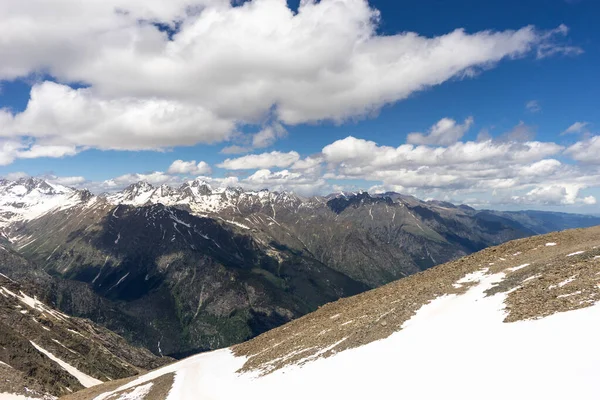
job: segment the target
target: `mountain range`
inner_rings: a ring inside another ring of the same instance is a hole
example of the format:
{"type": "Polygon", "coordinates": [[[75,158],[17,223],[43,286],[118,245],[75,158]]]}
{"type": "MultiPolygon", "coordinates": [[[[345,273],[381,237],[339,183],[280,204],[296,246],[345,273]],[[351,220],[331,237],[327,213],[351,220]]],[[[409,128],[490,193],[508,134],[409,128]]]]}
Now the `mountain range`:
{"type": "Polygon", "coordinates": [[[0,182],[0,224],[2,245],[28,262],[26,268],[12,258],[0,264],[0,272],[21,283],[35,285],[44,301],[67,315],[90,320],[117,333],[136,346],[143,346],[155,354],[179,358],[200,352],[234,345],[314,311],[325,304],[375,288],[480,250],[512,240],[563,229],[599,225],[600,217],[534,211],[506,212],[474,209],[468,206],[436,201],[425,201],[397,193],[371,194],[364,192],[305,197],[286,192],[246,191],[240,188],[213,188],[202,180],[189,181],[177,188],[138,182],[118,192],[99,195],[34,178],[0,182]]]}

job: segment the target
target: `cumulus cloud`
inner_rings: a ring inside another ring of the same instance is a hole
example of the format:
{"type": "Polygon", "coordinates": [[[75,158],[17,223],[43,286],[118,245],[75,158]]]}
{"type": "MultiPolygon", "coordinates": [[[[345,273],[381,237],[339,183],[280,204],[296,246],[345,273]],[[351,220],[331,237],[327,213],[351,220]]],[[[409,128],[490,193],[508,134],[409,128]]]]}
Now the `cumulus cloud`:
{"type": "Polygon", "coordinates": [[[452,199],[458,201],[478,199],[477,204],[583,205],[595,203],[595,196],[581,196],[581,190],[600,186],[600,167],[587,168],[579,165],[565,164],[552,157],[562,154],[564,147],[551,142],[495,140],[491,138],[477,142],[460,142],[447,146],[417,146],[406,144],[395,147],[379,145],[372,141],[348,137],[323,147],[323,159],[327,166],[327,172],[322,176],[326,179],[352,183],[359,181],[372,183],[371,190],[379,191],[398,190],[423,198],[452,199]]]}
{"type": "Polygon", "coordinates": [[[45,143],[60,144],[57,148],[71,148],[76,145],[104,149],[136,150],[165,148],[175,145],[190,145],[198,143],[210,143],[226,139],[234,127],[234,123],[224,119],[220,119],[206,109],[174,100],[152,98],[144,99],[126,97],[109,100],[98,98],[92,88],[73,89],[68,86],[50,81],[35,85],[31,90],[31,98],[26,110],[10,118],[0,130],[0,135],[9,136],[21,135],[35,138],[45,143]]]}
{"type": "Polygon", "coordinates": [[[14,181],[22,178],[26,178],[30,175],[24,172],[18,171],[17,172],[13,172],[5,174],[4,177],[5,179],[14,181]]]}
{"type": "Polygon", "coordinates": [[[595,164],[600,164],[600,136],[593,136],[588,139],[578,142],[566,149],[565,153],[573,159],[584,163],[595,164]]]}
{"type": "Polygon", "coordinates": [[[323,154],[326,160],[330,163],[339,164],[343,170],[360,172],[381,170],[385,168],[443,166],[461,165],[488,161],[496,163],[501,161],[522,163],[536,161],[559,152],[563,148],[555,143],[547,142],[527,142],[523,143],[511,142],[497,142],[490,140],[482,142],[459,142],[447,147],[415,146],[408,144],[401,145],[396,148],[388,146],[380,146],[374,142],[352,137],[348,137],[323,147],[323,154]]]}
{"type": "Polygon", "coordinates": [[[578,197],[581,187],[577,185],[568,185],[570,184],[559,185],[553,184],[555,185],[540,186],[533,189],[523,196],[513,196],[512,200],[517,203],[549,205],[572,205],[578,203],[589,205],[597,204],[594,196],[578,197]]]}
{"type": "Polygon", "coordinates": [[[274,168],[272,167],[284,168],[288,167],[300,159],[299,153],[292,151],[285,153],[277,151],[274,151],[269,153],[255,154],[240,157],[232,159],[227,159],[217,165],[218,167],[230,170],[242,170],[263,169],[274,168]]]}
{"type": "Polygon", "coordinates": [[[142,181],[150,183],[152,185],[158,186],[163,184],[176,182],[180,179],[159,171],[144,174],[142,173],[132,173],[123,175],[101,182],[100,187],[106,190],[114,190],[121,189],[131,184],[142,181]]]}
{"type": "Polygon", "coordinates": [[[84,185],[84,184],[88,182],[85,177],[81,176],[64,176],[48,175],[43,177],[51,183],[53,183],[70,187],[80,187],[84,185]]]}
{"type": "Polygon", "coordinates": [[[274,144],[277,139],[284,137],[287,133],[286,129],[279,123],[274,124],[266,127],[257,133],[253,135],[252,142],[252,148],[261,148],[268,147],[274,144]]]}
{"type": "Polygon", "coordinates": [[[36,144],[82,149],[92,148],[127,150],[154,149],[227,141],[243,126],[269,120],[275,122],[252,137],[252,148],[266,147],[283,134],[278,124],[295,124],[328,121],[338,122],[367,115],[387,104],[407,98],[411,94],[456,78],[466,78],[501,61],[533,54],[540,58],[560,53],[577,53],[576,49],[560,43],[567,31],[565,26],[549,31],[540,31],[529,25],[518,30],[467,32],[460,29],[435,37],[426,37],[409,31],[385,36],[378,34],[379,13],[364,0],[342,0],[302,1],[296,13],[282,0],[250,0],[241,5],[225,0],[92,0],[83,2],[72,0],[5,0],[0,3],[0,54],[4,55],[0,68],[0,80],[22,78],[42,71],[54,79],[34,85],[27,108],[22,112],[0,111],[0,137],[29,136],[36,144]],[[160,30],[155,23],[171,26],[172,34],[160,30]]]}
{"type": "Polygon", "coordinates": [[[559,169],[562,165],[560,161],[553,159],[546,159],[534,163],[529,165],[526,165],[520,168],[520,173],[527,176],[546,176],[550,175],[559,169]]]}
{"type": "Polygon", "coordinates": [[[239,183],[243,186],[259,190],[262,189],[268,189],[278,191],[291,191],[303,194],[316,194],[320,189],[326,185],[325,179],[319,178],[315,178],[303,175],[302,173],[285,170],[271,172],[269,169],[260,169],[239,183]]]}
{"type": "Polygon", "coordinates": [[[198,162],[197,164],[195,160],[189,161],[177,160],[172,163],[168,169],[167,173],[172,174],[195,175],[211,175],[212,171],[211,167],[207,163],[203,161],[198,162]]]}
{"type": "Polygon", "coordinates": [[[471,116],[465,120],[463,124],[458,124],[455,120],[448,118],[443,118],[430,128],[429,132],[427,134],[419,133],[410,133],[407,137],[407,143],[421,145],[437,145],[446,146],[455,143],[462,138],[472,125],[474,120],[471,116]]]}
{"type": "Polygon", "coordinates": [[[300,159],[294,163],[291,167],[291,169],[296,170],[312,171],[313,172],[317,170],[322,165],[323,159],[321,156],[310,156],[303,159],[300,159]]]}
{"type": "Polygon", "coordinates": [[[6,165],[10,164],[19,158],[23,159],[38,158],[42,157],[57,158],[74,155],[78,153],[80,149],[73,146],[42,144],[32,144],[30,140],[12,139],[0,139],[0,165],[6,165]]]}

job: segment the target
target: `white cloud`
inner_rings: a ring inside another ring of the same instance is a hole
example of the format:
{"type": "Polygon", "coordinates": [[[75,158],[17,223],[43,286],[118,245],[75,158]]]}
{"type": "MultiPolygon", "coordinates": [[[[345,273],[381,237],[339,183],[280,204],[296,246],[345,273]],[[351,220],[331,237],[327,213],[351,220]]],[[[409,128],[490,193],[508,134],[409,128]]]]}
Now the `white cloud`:
{"type": "Polygon", "coordinates": [[[584,163],[595,164],[600,164],[600,136],[593,136],[593,137],[576,143],[566,149],[565,154],[569,155],[573,159],[584,163]]]}
{"type": "Polygon", "coordinates": [[[587,129],[586,129],[589,124],[586,122],[575,122],[564,131],[562,132],[563,136],[565,134],[578,134],[582,133],[587,132],[587,129]]]}
{"type": "Polygon", "coordinates": [[[597,199],[593,196],[588,196],[584,198],[583,197],[582,201],[584,204],[589,205],[593,205],[597,204],[597,199]]]}
{"type": "Polygon", "coordinates": [[[76,154],[80,151],[73,146],[56,145],[48,144],[32,144],[30,140],[0,139],[0,165],[8,165],[20,158],[24,159],[45,157],[54,158],[60,158],[66,156],[71,156],[76,154]]]}
{"type": "MultiPolygon", "coordinates": [[[[581,54],[584,52],[580,47],[567,45],[557,45],[553,43],[543,42],[537,48],[537,59],[543,59],[555,55],[576,56],[581,54]]],[[[570,30],[566,25],[562,24],[560,26],[541,35],[542,40],[555,36],[566,36],[570,30]]]]}
{"type": "Polygon", "coordinates": [[[275,123],[262,129],[262,130],[257,133],[253,135],[252,142],[252,148],[261,148],[268,147],[274,144],[276,140],[285,136],[287,132],[283,126],[279,123],[275,123]]]}
{"type": "Polygon", "coordinates": [[[125,98],[109,100],[98,98],[91,88],[73,89],[67,86],[51,82],[44,82],[33,87],[31,91],[31,99],[25,111],[11,118],[0,132],[0,136],[22,135],[35,138],[42,142],[65,148],[83,146],[104,149],[134,150],[163,148],[178,145],[192,145],[198,143],[210,143],[226,139],[235,127],[233,122],[217,118],[214,114],[200,107],[173,100],[125,98]]]}
{"type": "MultiPolygon", "coordinates": [[[[399,190],[421,198],[452,199],[459,201],[476,198],[479,204],[588,205],[595,201],[595,196],[579,196],[582,189],[600,187],[600,168],[566,164],[549,157],[560,154],[564,148],[556,143],[531,141],[506,141],[506,135],[501,141],[490,139],[478,142],[458,142],[449,146],[427,146],[401,145],[397,147],[383,146],[371,141],[349,137],[323,147],[323,157],[328,169],[323,178],[353,184],[357,181],[371,184],[371,189],[376,191],[399,190]]],[[[513,135],[519,139],[524,135],[513,135]]]]}
{"type": "Polygon", "coordinates": [[[88,181],[82,176],[65,176],[61,177],[53,175],[48,176],[43,177],[50,182],[65,186],[72,187],[85,187],[85,185],[88,181]]]}
{"type": "Polygon", "coordinates": [[[348,137],[337,141],[323,148],[323,153],[326,161],[335,164],[340,164],[344,170],[351,171],[356,168],[372,171],[405,166],[419,167],[426,166],[446,166],[485,162],[515,162],[522,163],[536,161],[559,152],[563,148],[555,143],[547,142],[527,142],[523,143],[511,142],[495,142],[491,140],[480,142],[459,142],[447,147],[416,146],[405,144],[396,148],[388,146],[379,146],[374,142],[352,137],[348,137]]]}
{"type": "Polygon", "coordinates": [[[313,194],[317,192],[326,185],[325,179],[319,178],[316,179],[297,172],[291,172],[287,170],[275,171],[271,171],[267,169],[261,169],[240,182],[242,186],[259,190],[265,188],[276,191],[291,191],[302,194],[313,194]]]}
{"type": "Polygon", "coordinates": [[[528,101],[525,106],[527,110],[528,111],[532,113],[536,113],[542,110],[541,106],[537,100],[530,100],[532,101],[528,101]]]}
{"type": "Polygon", "coordinates": [[[407,137],[407,143],[421,145],[437,145],[446,146],[455,143],[462,138],[472,125],[474,121],[472,117],[470,117],[465,120],[463,124],[457,124],[455,120],[448,118],[443,118],[430,128],[428,134],[418,133],[410,133],[407,137]]]}
{"type": "MultiPolygon", "coordinates": [[[[574,49],[563,46],[558,41],[568,30],[563,26],[551,31],[540,31],[530,26],[514,31],[483,31],[470,34],[461,29],[436,37],[427,37],[408,32],[384,36],[378,34],[379,13],[364,0],[342,0],[302,1],[296,13],[290,10],[284,0],[253,0],[236,7],[226,0],[88,0],[5,0],[0,3],[0,53],[3,57],[0,67],[0,80],[28,76],[42,71],[63,83],[43,82],[33,86],[28,107],[23,113],[0,112],[0,137],[29,136],[39,145],[126,150],[155,149],[225,141],[234,136],[239,127],[268,120],[274,123],[252,137],[254,147],[267,147],[282,134],[277,124],[298,124],[328,120],[337,122],[367,115],[383,106],[406,98],[411,94],[456,78],[466,78],[503,60],[534,54],[541,58],[558,53],[575,53],[574,49]],[[171,37],[148,21],[163,23],[177,28],[177,33],[171,37]],[[77,90],[66,85],[72,81],[88,86],[77,90]]],[[[11,157],[3,157],[1,162],[8,163],[11,157]]]]}
{"type": "Polygon", "coordinates": [[[195,160],[189,161],[177,160],[172,163],[168,169],[167,173],[172,174],[197,175],[211,175],[212,171],[211,167],[207,163],[203,161],[198,162],[197,164],[195,160]]]}
{"type": "Polygon", "coordinates": [[[307,157],[303,159],[300,159],[294,163],[291,167],[291,169],[295,170],[314,171],[320,167],[323,161],[323,158],[319,156],[314,156],[312,157],[307,157]]]}
{"type": "Polygon", "coordinates": [[[581,187],[577,185],[566,184],[562,185],[555,184],[536,187],[530,191],[524,196],[513,196],[512,200],[517,203],[530,204],[553,205],[572,205],[578,203],[589,205],[595,204],[596,200],[594,196],[589,196],[582,198],[578,196],[581,189],[581,187]]]}
{"type": "Polygon", "coordinates": [[[552,159],[546,159],[534,163],[529,165],[526,165],[520,168],[520,173],[527,176],[547,176],[553,173],[563,165],[558,160],[552,159]]]}
{"type": "Polygon", "coordinates": [[[143,181],[150,183],[152,185],[157,186],[168,183],[172,184],[179,181],[179,178],[174,177],[163,172],[156,171],[151,173],[144,174],[140,173],[132,173],[119,176],[115,178],[103,181],[100,185],[103,190],[116,190],[121,189],[131,184],[143,181]]]}
{"type": "Polygon", "coordinates": [[[22,178],[26,178],[30,175],[24,172],[12,172],[4,175],[4,178],[8,180],[15,181],[22,178]]]}
{"type": "Polygon", "coordinates": [[[217,165],[218,167],[231,170],[242,170],[263,169],[274,168],[272,167],[284,168],[288,167],[298,161],[300,157],[298,153],[294,151],[291,151],[287,153],[283,153],[278,151],[274,151],[269,153],[255,154],[244,156],[237,158],[224,160],[223,162],[217,165]]]}
{"type": "Polygon", "coordinates": [[[38,158],[43,157],[60,158],[66,156],[71,156],[77,154],[78,150],[74,146],[54,145],[42,145],[34,144],[28,149],[24,151],[19,152],[18,155],[19,158],[38,158]]]}

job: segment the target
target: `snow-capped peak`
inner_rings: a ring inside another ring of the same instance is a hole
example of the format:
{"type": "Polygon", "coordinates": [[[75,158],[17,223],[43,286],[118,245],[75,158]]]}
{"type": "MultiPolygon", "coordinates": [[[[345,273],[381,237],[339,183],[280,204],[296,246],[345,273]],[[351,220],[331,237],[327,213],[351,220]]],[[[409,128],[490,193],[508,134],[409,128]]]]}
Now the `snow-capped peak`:
{"type": "Polygon", "coordinates": [[[57,184],[38,178],[23,178],[16,181],[2,180],[0,183],[0,226],[5,226],[10,223],[18,221],[34,219],[52,210],[60,208],[61,209],[67,208],[79,203],[88,201],[93,195],[87,191],[80,191],[57,184]]]}

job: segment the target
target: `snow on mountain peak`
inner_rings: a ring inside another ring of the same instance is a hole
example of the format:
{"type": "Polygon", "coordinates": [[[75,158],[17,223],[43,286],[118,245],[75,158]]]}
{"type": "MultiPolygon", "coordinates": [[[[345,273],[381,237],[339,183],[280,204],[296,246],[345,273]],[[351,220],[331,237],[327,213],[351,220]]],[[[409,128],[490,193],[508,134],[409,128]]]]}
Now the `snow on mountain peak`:
{"type": "Polygon", "coordinates": [[[80,191],[57,184],[52,183],[42,179],[36,178],[22,178],[16,181],[4,180],[0,181],[0,227],[4,227],[13,222],[33,219],[53,210],[68,208],[82,202],[89,201],[92,196],[88,191],[80,191]]]}

